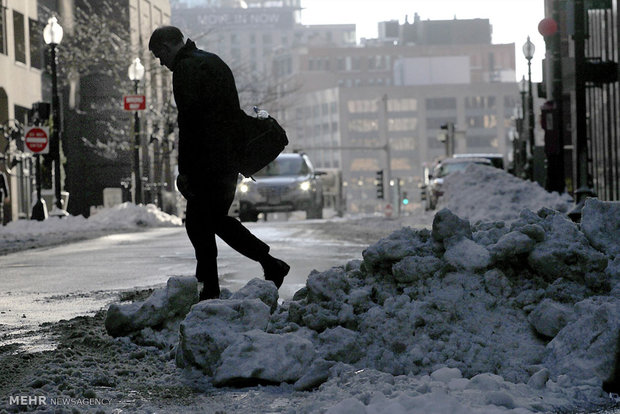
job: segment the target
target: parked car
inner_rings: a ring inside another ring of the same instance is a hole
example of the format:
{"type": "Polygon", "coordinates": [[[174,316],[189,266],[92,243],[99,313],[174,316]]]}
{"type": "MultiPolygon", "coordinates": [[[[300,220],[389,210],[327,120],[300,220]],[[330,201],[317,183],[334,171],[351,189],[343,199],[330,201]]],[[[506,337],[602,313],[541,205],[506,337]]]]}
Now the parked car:
{"type": "Polygon", "coordinates": [[[490,160],[493,166],[497,168],[504,169],[504,158],[502,154],[492,153],[472,153],[470,154],[454,154],[452,158],[485,158],[490,160]]]}
{"type": "Polygon", "coordinates": [[[470,158],[459,157],[455,158],[447,158],[442,160],[437,163],[428,177],[428,183],[425,188],[426,210],[434,210],[437,205],[439,197],[443,195],[442,185],[445,177],[457,171],[463,171],[472,163],[490,166],[493,166],[492,162],[486,158],[470,158]]]}
{"type": "Polygon", "coordinates": [[[309,157],[302,153],[288,153],[280,155],[272,162],[252,177],[244,179],[239,183],[237,190],[240,205],[239,216],[242,221],[257,221],[259,213],[280,212],[288,212],[304,210],[308,219],[323,217],[323,187],[319,177],[321,173],[315,171],[309,157]]]}

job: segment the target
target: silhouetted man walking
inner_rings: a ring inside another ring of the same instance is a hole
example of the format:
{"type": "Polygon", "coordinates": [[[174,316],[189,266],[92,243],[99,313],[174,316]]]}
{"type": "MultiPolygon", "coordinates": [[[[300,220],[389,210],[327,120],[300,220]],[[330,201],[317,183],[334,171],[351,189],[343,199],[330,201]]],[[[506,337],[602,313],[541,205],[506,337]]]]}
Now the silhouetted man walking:
{"type": "Polygon", "coordinates": [[[179,137],[177,186],[187,200],[186,221],[186,230],[195,250],[197,262],[196,276],[204,285],[200,295],[201,300],[219,297],[220,292],[217,265],[216,235],[240,253],[262,265],[265,279],[273,281],[278,289],[290,269],[289,265],[269,255],[269,246],[254,236],[236,219],[227,215],[233,200],[236,188],[238,173],[238,142],[241,135],[242,112],[233,75],[230,69],[217,55],[198,49],[192,40],[183,41],[184,36],[178,28],[170,26],[155,29],[150,39],[149,48],[160,63],[173,72],[173,91],[178,110],[179,137]]]}

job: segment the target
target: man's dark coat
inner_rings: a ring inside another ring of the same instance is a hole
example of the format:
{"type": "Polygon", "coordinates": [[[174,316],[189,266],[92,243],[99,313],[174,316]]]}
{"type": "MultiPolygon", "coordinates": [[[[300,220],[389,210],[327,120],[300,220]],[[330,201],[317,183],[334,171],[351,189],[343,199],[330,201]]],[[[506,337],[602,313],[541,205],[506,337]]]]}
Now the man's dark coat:
{"type": "Polygon", "coordinates": [[[178,110],[179,139],[178,158],[179,173],[188,176],[192,187],[197,189],[210,178],[222,177],[238,171],[236,156],[240,134],[242,112],[233,75],[229,67],[216,55],[196,48],[195,43],[188,39],[185,45],[177,54],[172,65],[174,95],[178,110]]]}

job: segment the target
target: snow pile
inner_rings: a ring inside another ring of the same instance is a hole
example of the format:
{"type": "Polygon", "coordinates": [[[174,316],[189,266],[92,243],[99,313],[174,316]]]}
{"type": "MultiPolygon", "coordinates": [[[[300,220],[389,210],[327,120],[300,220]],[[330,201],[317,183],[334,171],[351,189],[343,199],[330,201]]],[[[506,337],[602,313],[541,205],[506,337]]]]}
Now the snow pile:
{"type": "Polygon", "coordinates": [[[518,218],[519,212],[523,209],[536,211],[544,207],[550,208],[562,212],[567,212],[571,205],[568,196],[555,193],[549,193],[537,183],[520,179],[500,169],[472,163],[464,172],[456,172],[444,178],[443,187],[444,194],[439,200],[439,208],[444,207],[450,209],[453,213],[474,223],[480,220],[497,220],[510,221],[518,218]]]}
{"type": "Polygon", "coordinates": [[[127,304],[112,304],[107,311],[105,322],[105,327],[108,333],[114,337],[132,335],[135,342],[143,344],[159,344],[178,340],[174,334],[170,339],[170,332],[178,331],[179,324],[189,311],[190,307],[198,301],[196,277],[172,277],[168,280],[166,288],[154,292],[146,301],[127,304]],[[157,335],[157,331],[165,333],[157,335]],[[158,339],[151,339],[154,335],[158,339]]]}
{"type": "Polygon", "coordinates": [[[0,254],[24,248],[58,244],[94,235],[95,236],[116,231],[133,230],[150,227],[182,226],[182,221],[179,217],[173,216],[161,211],[154,204],[142,205],[137,205],[130,203],[124,203],[113,207],[101,209],[94,215],[87,219],[82,216],[50,217],[44,221],[28,220],[21,220],[9,222],[6,226],[0,226],[0,254]]]}
{"type": "Polygon", "coordinates": [[[617,244],[620,221],[620,204],[588,200],[583,213],[583,226],[576,225],[556,210],[542,209],[535,213],[525,209],[511,225],[501,221],[473,225],[445,209],[435,215],[432,231],[404,228],[364,250],[363,259],[323,272],[311,272],[306,287],[297,292],[293,300],[276,307],[277,293],[272,283],[255,279],[230,298],[200,302],[193,306],[179,327],[178,342],[172,346],[177,365],[187,371],[198,370],[215,385],[240,385],[290,383],[298,390],[318,389],[303,409],[308,412],[327,409],[328,413],[366,412],[415,413],[521,413],[550,411],[602,404],[607,401],[601,385],[613,376],[620,324],[620,267],[617,244]]]}
{"type": "Polygon", "coordinates": [[[127,202],[110,208],[103,209],[89,219],[93,224],[105,228],[109,227],[116,228],[119,226],[123,228],[144,227],[157,227],[178,226],[182,226],[182,221],[179,217],[170,215],[162,211],[155,204],[140,205],[127,202]]]}

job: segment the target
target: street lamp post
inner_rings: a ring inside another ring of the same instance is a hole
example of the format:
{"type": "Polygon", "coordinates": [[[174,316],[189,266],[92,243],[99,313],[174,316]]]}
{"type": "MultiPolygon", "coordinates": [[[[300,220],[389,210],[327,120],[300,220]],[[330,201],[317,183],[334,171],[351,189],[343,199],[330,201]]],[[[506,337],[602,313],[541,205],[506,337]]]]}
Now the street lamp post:
{"type": "Polygon", "coordinates": [[[57,18],[54,16],[48,20],[48,24],[44,28],[43,35],[45,43],[50,46],[51,58],[52,82],[52,111],[53,127],[51,137],[50,147],[54,161],[54,178],[55,200],[55,206],[50,215],[61,216],[69,215],[64,209],[61,191],[60,155],[61,139],[61,133],[59,99],[57,85],[57,65],[56,46],[62,41],[63,35],[63,27],[58,23],[57,18]]]}
{"type": "MultiPolygon", "coordinates": [[[[133,167],[134,171],[133,173],[134,177],[133,181],[134,195],[134,204],[142,204],[142,179],[140,170],[140,149],[141,145],[140,134],[140,121],[137,109],[134,113],[134,158],[133,167]]],[[[137,95],[139,83],[143,78],[145,73],[145,68],[141,63],[139,58],[135,58],[132,62],[128,69],[128,75],[130,80],[134,82],[134,93],[137,95]]]]}
{"type": "Polygon", "coordinates": [[[528,178],[533,179],[533,160],[535,143],[534,130],[534,124],[533,99],[531,75],[531,61],[534,55],[535,47],[528,35],[526,43],[523,46],[523,52],[528,64],[528,141],[529,143],[528,164],[527,172],[528,178]]]}
{"type": "Polygon", "coordinates": [[[516,143],[515,156],[515,175],[521,178],[524,178],[524,170],[526,158],[525,122],[528,111],[527,107],[526,98],[528,84],[524,75],[519,83],[519,89],[521,97],[521,106],[518,135],[518,139],[516,143]]]}

